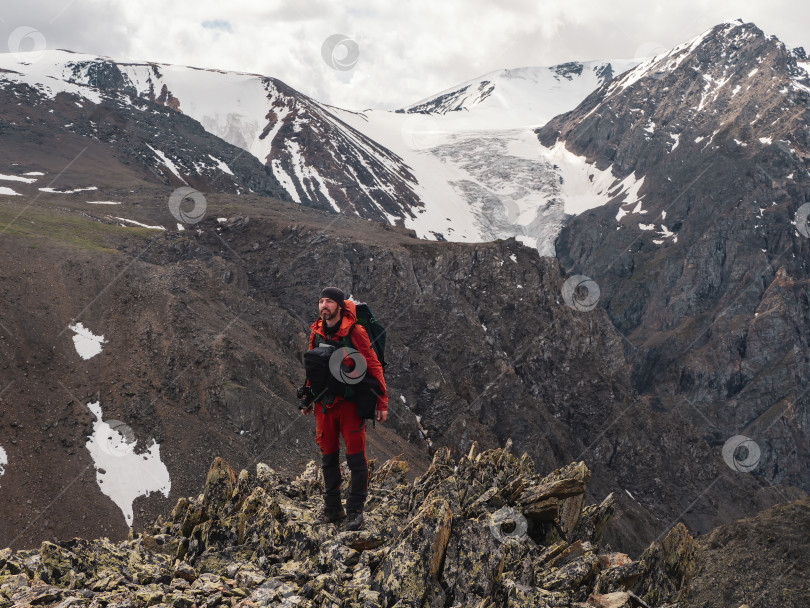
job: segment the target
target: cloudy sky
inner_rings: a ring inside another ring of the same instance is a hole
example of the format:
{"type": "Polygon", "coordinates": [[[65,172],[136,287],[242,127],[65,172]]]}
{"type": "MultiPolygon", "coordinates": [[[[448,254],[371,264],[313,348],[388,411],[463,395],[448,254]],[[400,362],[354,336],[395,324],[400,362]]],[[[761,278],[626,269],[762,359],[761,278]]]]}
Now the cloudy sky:
{"type": "Polygon", "coordinates": [[[2,0],[0,7],[0,52],[31,50],[37,45],[109,56],[116,59],[145,60],[249,72],[272,76],[321,101],[349,109],[398,108],[484,73],[501,68],[548,65],[577,60],[625,58],[653,55],[695,36],[719,22],[739,18],[752,22],[789,45],[810,47],[810,8],[797,0],[695,0],[650,3],[633,0],[502,0],[498,3],[463,0],[345,0],[336,3],[323,0],[174,0],[2,0]]]}

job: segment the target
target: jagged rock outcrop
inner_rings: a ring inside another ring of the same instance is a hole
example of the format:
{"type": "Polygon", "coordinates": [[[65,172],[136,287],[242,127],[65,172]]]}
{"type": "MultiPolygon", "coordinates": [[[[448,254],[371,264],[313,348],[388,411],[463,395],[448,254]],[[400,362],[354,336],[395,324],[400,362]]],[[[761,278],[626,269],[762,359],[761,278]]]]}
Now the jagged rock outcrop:
{"type": "Polygon", "coordinates": [[[512,455],[509,446],[479,453],[475,444],[467,455],[454,462],[447,448],[438,450],[429,469],[411,484],[406,480],[407,462],[394,459],[377,467],[373,462],[365,530],[345,532],[340,525],[317,525],[315,516],[321,503],[322,477],[313,462],[296,478],[283,478],[263,463],[237,474],[220,458],[213,463],[201,496],[179,500],[169,517],[159,519],[147,530],[115,545],[106,539],[45,542],[36,551],[0,551],[0,608],[16,605],[103,606],[139,606],[168,605],[179,608],[227,606],[374,607],[579,607],[664,606],[679,597],[694,569],[694,556],[681,548],[693,542],[681,525],[637,562],[599,546],[600,531],[612,513],[613,496],[607,496],[601,505],[581,508],[589,472],[583,463],[574,463],[543,477],[535,472],[531,458],[512,455]],[[537,508],[552,500],[555,508],[537,508]]]}

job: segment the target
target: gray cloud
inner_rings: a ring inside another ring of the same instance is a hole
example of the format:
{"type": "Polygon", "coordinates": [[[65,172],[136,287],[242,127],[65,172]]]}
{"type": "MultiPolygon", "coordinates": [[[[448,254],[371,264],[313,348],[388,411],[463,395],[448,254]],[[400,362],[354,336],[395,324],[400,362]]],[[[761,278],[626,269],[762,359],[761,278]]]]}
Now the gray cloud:
{"type": "Polygon", "coordinates": [[[4,2],[0,8],[0,52],[9,52],[8,43],[10,35],[21,26],[36,29],[44,38],[47,49],[64,49],[116,57],[126,52],[129,47],[127,36],[127,24],[116,2],[100,0],[36,0],[29,2],[4,2]]]}
{"type": "Polygon", "coordinates": [[[753,0],[690,0],[652,5],[635,0],[615,0],[609,3],[593,0],[545,0],[505,0],[497,5],[479,0],[413,0],[398,4],[374,0],[346,0],[340,4],[317,0],[305,3],[232,0],[225,5],[217,0],[180,0],[171,4],[160,0],[33,0],[0,7],[0,46],[20,25],[37,29],[44,37],[48,48],[61,48],[131,60],[147,60],[258,73],[274,76],[320,101],[352,109],[400,107],[455,84],[493,70],[530,65],[552,65],[574,60],[627,58],[659,52],[695,36],[722,21],[739,17],[753,22],[793,47],[807,42],[804,24],[810,22],[810,10],[787,0],[771,0],[766,4],[753,0]],[[351,70],[335,70],[324,61],[321,51],[324,41],[333,34],[343,34],[358,43],[359,59],[351,70]]]}

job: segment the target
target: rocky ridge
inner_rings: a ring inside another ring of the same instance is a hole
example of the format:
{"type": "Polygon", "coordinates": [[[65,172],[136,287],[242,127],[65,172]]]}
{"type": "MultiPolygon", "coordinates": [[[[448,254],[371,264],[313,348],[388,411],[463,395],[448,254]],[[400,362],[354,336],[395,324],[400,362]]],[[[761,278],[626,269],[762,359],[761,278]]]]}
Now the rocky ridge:
{"type": "MultiPolygon", "coordinates": [[[[229,165],[233,162],[259,170],[273,187],[250,184],[251,191],[331,211],[344,212],[379,221],[398,223],[413,216],[424,205],[414,190],[416,179],[400,157],[342,121],[331,109],[276,79],[257,75],[150,63],[117,62],[107,58],[61,51],[49,51],[33,66],[13,55],[0,55],[0,90],[17,88],[24,82],[36,87],[76,90],[101,103],[102,111],[116,115],[116,137],[123,140],[127,124],[153,123],[148,136],[175,170],[173,177],[164,168],[167,178],[187,182],[198,190],[233,191],[211,186],[207,173],[211,173],[209,152],[229,165]],[[175,134],[172,122],[184,128],[190,122],[200,131],[190,145],[175,134]]],[[[83,131],[71,130],[87,137],[109,135],[110,128],[96,129],[97,118],[83,131]]],[[[77,121],[66,120],[51,125],[50,139],[77,121]]],[[[155,156],[141,143],[142,156],[155,156]]],[[[212,168],[218,174],[216,158],[212,168]]],[[[231,174],[219,178],[227,181],[231,174]]]]}
{"type": "Polygon", "coordinates": [[[654,543],[637,562],[599,544],[615,506],[612,493],[599,503],[585,506],[584,495],[590,472],[582,462],[573,463],[542,477],[529,456],[514,456],[508,446],[479,453],[476,445],[456,462],[447,449],[438,449],[428,470],[411,484],[407,480],[408,463],[397,458],[378,465],[373,463],[365,529],[357,532],[342,531],[342,525],[318,525],[314,519],[322,501],[320,469],[312,461],[297,478],[282,477],[264,463],[238,474],[220,457],[210,467],[202,495],[179,499],[170,516],[158,520],[144,532],[116,544],[106,539],[45,542],[36,550],[0,553],[0,605],[119,606],[170,605],[179,608],[227,606],[377,607],[504,606],[587,608],[673,607],[693,573],[698,545],[679,524],[659,543],[654,543]]]}

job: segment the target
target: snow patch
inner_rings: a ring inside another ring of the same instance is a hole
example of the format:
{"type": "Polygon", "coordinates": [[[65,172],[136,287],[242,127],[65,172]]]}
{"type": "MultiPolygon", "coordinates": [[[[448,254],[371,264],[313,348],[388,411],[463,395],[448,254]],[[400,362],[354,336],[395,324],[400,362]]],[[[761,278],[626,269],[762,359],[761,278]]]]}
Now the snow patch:
{"type": "Polygon", "coordinates": [[[114,216],[114,220],[115,219],[132,224],[136,226],[150,229],[161,230],[165,230],[164,226],[154,226],[148,225],[132,220],[124,218],[114,216]]]}
{"type": "Polygon", "coordinates": [[[769,137],[763,137],[759,138],[760,143],[767,145],[771,145],[772,143],[772,139],[769,137]]]}
{"type": "Polygon", "coordinates": [[[94,186],[90,187],[80,188],[68,190],[63,190],[52,188],[47,187],[43,188],[39,188],[39,192],[40,191],[48,193],[63,194],[71,194],[86,191],[93,191],[98,189],[97,187],[94,186]]]}
{"type": "Polygon", "coordinates": [[[86,404],[96,419],[93,424],[93,433],[89,435],[85,445],[96,467],[96,480],[102,493],[109,497],[120,508],[128,526],[133,525],[133,503],[136,498],[155,492],[160,492],[167,498],[172,487],[168,470],[160,458],[160,446],[153,442],[146,452],[139,454],[135,452],[137,443],[131,430],[119,421],[104,422],[100,402],[86,404]]]}
{"type": "Polygon", "coordinates": [[[8,459],[7,454],[2,446],[0,446],[0,477],[2,477],[5,472],[5,468],[8,464],[8,459]]]}
{"type": "Polygon", "coordinates": [[[121,202],[107,201],[86,201],[87,204],[108,205],[118,205],[122,204],[121,202]]]}
{"type": "Polygon", "coordinates": [[[34,178],[29,178],[20,176],[0,174],[0,180],[9,181],[17,181],[27,183],[33,183],[38,180],[34,178]]]}
{"type": "Polygon", "coordinates": [[[638,193],[644,182],[644,177],[638,179],[632,173],[620,181],[613,175],[612,165],[602,170],[587,162],[585,157],[576,155],[567,150],[563,142],[558,141],[550,151],[549,159],[559,166],[562,180],[561,191],[566,214],[576,215],[593,208],[601,206],[617,196],[626,195],[622,206],[640,202],[638,193]]]}
{"type": "Polygon", "coordinates": [[[670,134],[670,137],[674,142],[670,151],[671,152],[675,150],[678,147],[679,143],[680,134],[676,134],[672,133],[674,134],[670,134]]]}
{"type": "Polygon", "coordinates": [[[19,196],[21,195],[12,189],[7,187],[0,187],[0,195],[11,196],[19,196]]]}
{"type": "Polygon", "coordinates": [[[234,175],[226,163],[219,159],[214,157],[209,154],[208,156],[217,164],[217,168],[223,172],[232,176],[234,175]]]}
{"type": "Polygon", "coordinates": [[[84,327],[82,323],[78,323],[73,325],[69,325],[68,328],[76,333],[73,337],[73,341],[77,352],[81,358],[87,360],[98,354],[102,351],[102,344],[106,341],[103,335],[95,335],[88,329],[84,327]]]}
{"type": "Polygon", "coordinates": [[[157,150],[147,143],[146,145],[150,148],[153,152],[173,174],[185,184],[187,183],[180,173],[178,168],[173,161],[166,156],[162,151],[157,150]]]}

